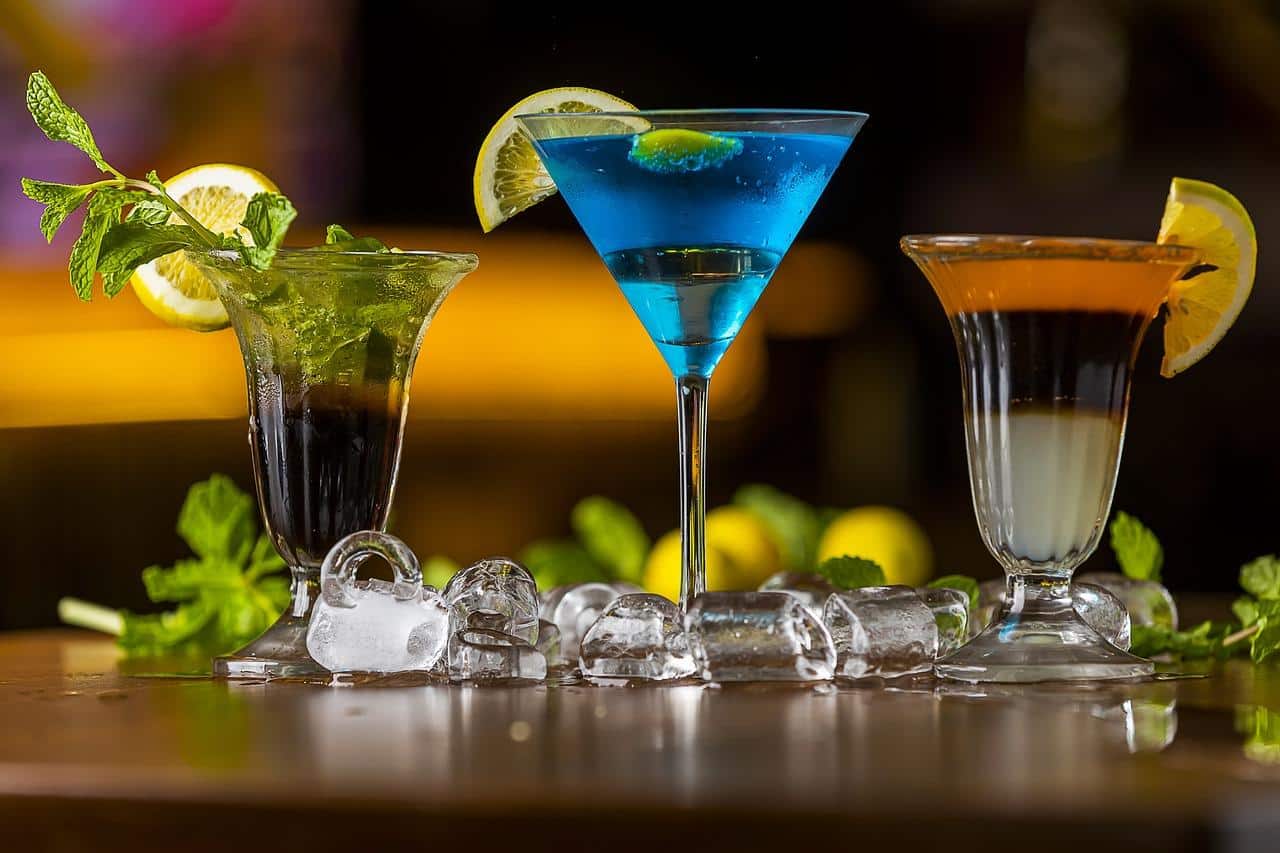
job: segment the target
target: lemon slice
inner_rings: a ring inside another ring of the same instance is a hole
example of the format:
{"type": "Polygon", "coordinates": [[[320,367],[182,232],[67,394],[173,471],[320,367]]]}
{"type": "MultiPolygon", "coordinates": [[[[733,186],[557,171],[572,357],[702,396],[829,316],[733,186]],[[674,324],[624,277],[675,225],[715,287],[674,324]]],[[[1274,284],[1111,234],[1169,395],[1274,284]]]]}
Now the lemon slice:
{"type": "MultiPolygon", "coordinates": [[[[181,251],[161,257],[137,269],[131,278],[132,287],[142,303],[154,314],[172,325],[200,331],[211,331],[225,328],[230,322],[213,286],[181,251]]],[[[239,231],[243,239],[250,241],[248,233],[239,227],[250,199],[259,192],[279,192],[274,183],[258,171],[237,165],[209,164],[188,169],[165,183],[166,191],[200,222],[212,231],[223,234],[239,231]]],[[[180,219],[174,214],[169,222],[180,223],[180,219]]]]}
{"type": "Polygon", "coordinates": [[[1255,274],[1257,245],[1255,229],[1246,210],[1236,198],[1224,189],[1206,182],[1175,177],[1172,182],[1157,241],[1197,248],[1202,252],[1202,263],[1216,268],[1175,283],[1168,297],[1168,312],[1164,329],[1165,353],[1160,372],[1166,377],[1172,377],[1202,359],[1222,338],[1238,317],[1251,292],[1255,274]]]}
{"type": "MultiPolygon", "coordinates": [[[[608,94],[592,89],[565,87],[541,91],[522,100],[507,111],[491,128],[478,153],[473,178],[474,203],[483,230],[487,233],[514,215],[556,193],[555,184],[541,162],[527,136],[515,120],[516,115],[535,113],[575,113],[635,111],[634,105],[608,94]]],[[[617,133],[643,132],[649,128],[648,122],[638,116],[634,119],[618,119],[617,133]]],[[[567,117],[563,128],[557,128],[557,135],[568,136],[575,135],[572,119],[567,117]]],[[[581,132],[599,133],[600,129],[595,123],[581,132]]]]}

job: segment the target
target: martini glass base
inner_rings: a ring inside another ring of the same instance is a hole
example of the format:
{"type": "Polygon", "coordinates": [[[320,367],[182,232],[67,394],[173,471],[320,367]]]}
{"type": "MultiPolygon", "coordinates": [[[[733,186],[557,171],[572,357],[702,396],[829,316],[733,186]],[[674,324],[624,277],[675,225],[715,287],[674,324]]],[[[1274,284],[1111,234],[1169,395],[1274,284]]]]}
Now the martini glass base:
{"type": "Polygon", "coordinates": [[[970,682],[1025,683],[1047,681],[1080,681],[1130,679],[1148,677],[1154,674],[1154,663],[1115,647],[1080,619],[1072,608],[1051,613],[1038,613],[1033,617],[1025,612],[1013,612],[1006,608],[983,633],[935,665],[935,674],[940,678],[970,682]]]}
{"type": "Polygon", "coordinates": [[[232,654],[218,657],[213,660],[213,677],[233,679],[253,679],[306,676],[327,673],[309,654],[305,643],[312,608],[318,588],[318,571],[315,575],[300,569],[294,574],[293,597],[289,607],[268,630],[252,642],[232,654]]]}

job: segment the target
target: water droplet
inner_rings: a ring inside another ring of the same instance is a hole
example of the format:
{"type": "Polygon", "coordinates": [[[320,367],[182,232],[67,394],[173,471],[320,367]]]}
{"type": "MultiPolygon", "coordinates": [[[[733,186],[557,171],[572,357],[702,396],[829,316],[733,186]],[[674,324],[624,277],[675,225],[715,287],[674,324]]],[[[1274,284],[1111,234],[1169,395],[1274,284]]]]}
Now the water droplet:
{"type": "Polygon", "coordinates": [[[509,727],[509,737],[514,741],[518,743],[528,741],[532,733],[532,726],[527,722],[522,720],[518,720],[511,723],[509,727]]]}

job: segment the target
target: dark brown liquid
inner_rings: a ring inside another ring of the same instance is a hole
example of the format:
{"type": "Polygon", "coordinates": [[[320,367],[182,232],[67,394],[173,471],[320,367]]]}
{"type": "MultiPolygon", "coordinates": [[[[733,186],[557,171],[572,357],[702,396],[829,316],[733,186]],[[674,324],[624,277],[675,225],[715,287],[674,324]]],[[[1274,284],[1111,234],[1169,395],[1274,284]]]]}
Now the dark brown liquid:
{"type": "Polygon", "coordinates": [[[269,377],[261,377],[258,385],[255,416],[251,421],[250,439],[259,473],[259,500],[276,546],[292,565],[318,566],[335,543],[344,536],[360,530],[383,528],[390,505],[399,455],[402,407],[400,385],[315,385],[291,394],[269,377]]]}

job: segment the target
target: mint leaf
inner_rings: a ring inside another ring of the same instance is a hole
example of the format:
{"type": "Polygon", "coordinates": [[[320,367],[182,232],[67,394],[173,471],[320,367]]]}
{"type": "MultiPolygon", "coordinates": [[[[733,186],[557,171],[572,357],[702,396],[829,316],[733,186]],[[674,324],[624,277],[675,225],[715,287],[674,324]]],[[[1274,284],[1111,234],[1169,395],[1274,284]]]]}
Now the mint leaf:
{"type": "Polygon", "coordinates": [[[579,501],[571,511],[571,525],[590,557],[617,579],[638,583],[642,578],[644,566],[650,547],[650,541],[638,519],[621,504],[601,496],[592,496],[579,501]]]}
{"type": "Polygon", "coordinates": [[[1130,653],[1149,658],[1164,655],[1170,655],[1189,660],[1220,657],[1234,650],[1223,650],[1222,640],[1229,633],[1229,626],[1223,624],[1206,621],[1186,631],[1175,631],[1163,626],[1133,624],[1132,629],[1130,653]]]}
{"type": "Polygon", "coordinates": [[[458,564],[447,556],[439,555],[433,555],[422,561],[423,583],[441,590],[460,568],[458,564]]]}
{"type": "Polygon", "coordinates": [[[87,124],[79,113],[64,102],[43,72],[38,71],[30,74],[26,92],[26,104],[36,124],[50,140],[70,143],[89,156],[101,171],[113,172],[102,156],[87,124]]]}
{"type": "Polygon", "coordinates": [[[1259,618],[1259,609],[1257,603],[1253,598],[1246,596],[1242,596],[1234,601],[1231,607],[1233,614],[1240,623],[1242,627],[1248,627],[1254,624],[1259,618]]]}
{"type": "Polygon", "coordinates": [[[39,223],[40,230],[48,242],[52,241],[57,232],[68,216],[82,205],[92,191],[88,186],[68,185],[22,178],[21,183],[23,193],[29,198],[46,206],[39,223]]]}
{"type": "Polygon", "coordinates": [[[1119,510],[1109,526],[1110,543],[1122,571],[1127,577],[1139,580],[1159,581],[1164,559],[1163,550],[1156,535],[1136,518],[1119,510]]]}
{"type": "Polygon", "coordinates": [[[854,556],[841,556],[828,559],[818,566],[817,572],[825,577],[838,587],[845,589],[885,585],[886,578],[882,567],[874,561],[854,556]]]}
{"type": "Polygon", "coordinates": [[[595,581],[607,582],[610,578],[604,568],[598,564],[581,544],[571,541],[539,541],[529,545],[520,554],[519,561],[529,569],[536,582],[538,589],[545,590],[565,584],[595,581]]]}
{"type": "Polygon", "coordinates": [[[1242,566],[1239,573],[1239,583],[1243,589],[1259,599],[1280,599],[1280,562],[1275,555],[1267,555],[1258,558],[1242,566]]]}
{"type": "Polygon", "coordinates": [[[1250,658],[1255,663],[1264,663],[1280,652],[1280,617],[1275,616],[1265,617],[1258,619],[1259,631],[1253,635],[1250,646],[1250,658]]]}
{"type": "Polygon", "coordinates": [[[265,575],[280,571],[285,568],[286,564],[275,549],[271,540],[265,533],[259,535],[249,556],[247,568],[245,574],[250,578],[255,580],[265,575]]]}
{"type": "Polygon", "coordinates": [[[325,245],[316,248],[320,251],[365,252],[386,253],[394,250],[387,249],[385,244],[373,237],[357,237],[338,224],[332,224],[327,227],[325,245]]]}
{"type": "Polygon", "coordinates": [[[249,202],[242,224],[252,238],[254,245],[238,247],[240,254],[245,263],[257,270],[268,269],[287,232],[297,213],[290,201],[285,196],[275,193],[258,193],[249,202]]]}
{"type": "Polygon", "coordinates": [[[256,533],[256,522],[253,500],[236,486],[229,478],[222,475],[213,475],[209,480],[196,484],[191,487],[179,513],[177,531],[195,554],[207,561],[222,561],[233,563],[237,568],[244,564],[254,545],[256,533]]]}
{"type": "Polygon", "coordinates": [[[153,225],[134,220],[112,225],[101,242],[97,267],[103,278],[104,292],[110,297],[117,295],[127,282],[136,268],[162,256],[189,248],[195,248],[200,245],[191,229],[182,225],[153,225]]]}
{"type": "Polygon", "coordinates": [[[934,579],[926,585],[930,588],[943,588],[956,589],[967,595],[970,609],[977,607],[979,598],[979,584],[973,577],[960,575],[948,575],[934,579]]]}
{"type": "Polygon", "coordinates": [[[765,526],[778,548],[786,569],[793,571],[809,571],[816,557],[818,542],[823,525],[813,507],[800,500],[769,485],[751,484],[742,487],[734,494],[732,502],[754,514],[765,526]]]}
{"type": "Polygon", "coordinates": [[[126,221],[133,222],[139,222],[150,225],[161,225],[168,222],[172,211],[160,200],[153,196],[149,199],[136,203],[126,217],[126,221]]]}
{"type": "Polygon", "coordinates": [[[154,199],[154,194],[143,190],[105,187],[98,189],[94,194],[88,209],[90,214],[114,215],[115,221],[119,221],[124,207],[136,204],[154,199]]]}
{"type": "Polygon", "coordinates": [[[85,301],[91,301],[94,279],[101,243],[112,221],[110,216],[102,214],[87,214],[82,227],[82,233],[73,245],[69,260],[69,272],[71,283],[78,297],[85,301]]]}

